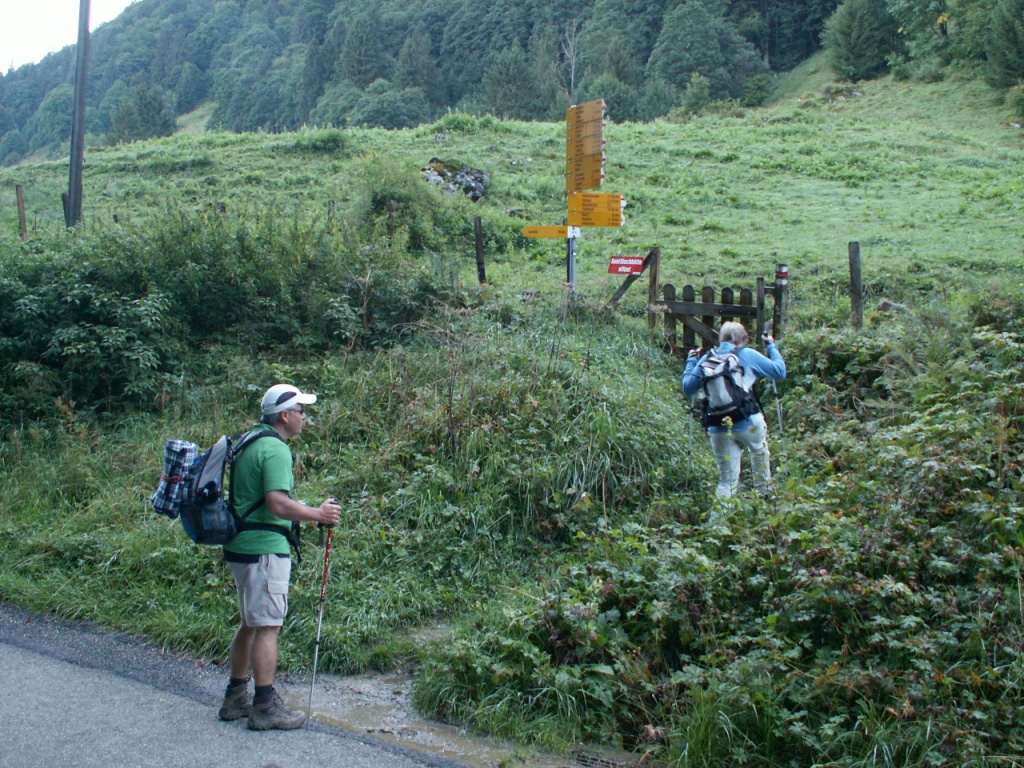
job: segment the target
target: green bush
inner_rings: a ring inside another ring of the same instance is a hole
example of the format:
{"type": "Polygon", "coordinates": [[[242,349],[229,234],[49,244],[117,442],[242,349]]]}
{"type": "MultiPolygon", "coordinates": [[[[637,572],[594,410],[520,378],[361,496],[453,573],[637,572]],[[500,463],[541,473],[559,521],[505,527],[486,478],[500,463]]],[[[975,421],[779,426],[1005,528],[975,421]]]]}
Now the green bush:
{"type": "MultiPolygon", "coordinates": [[[[123,227],[98,235],[81,234],[23,243],[3,252],[0,316],[0,396],[14,419],[50,413],[59,397],[87,408],[151,404],[167,384],[201,357],[185,354],[219,344],[237,344],[250,351],[297,346],[307,349],[381,347],[392,343],[439,301],[462,301],[444,270],[424,271],[402,251],[407,242],[443,244],[440,216],[447,208],[433,205],[430,191],[419,181],[399,187],[409,195],[389,197],[398,201],[392,232],[369,212],[358,232],[333,233],[328,222],[280,222],[277,210],[250,220],[234,220],[223,214],[167,212],[139,229],[123,227]]],[[[399,188],[389,187],[379,195],[392,194],[399,188]]]]}
{"type": "Polygon", "coordinates": [[[1015,118],[1024,120],[1024,82],[1011,88],[1007,91],[1006,98],[1006,104],[1015,118]]]}
{"type": "Polygon", "coordinates": [[[742,96],[740,100],[741,104],[746,107],[757,107],[762,106],[767,103],[772,93],[774,82],[772,76],[766,73],[759,73],[748,78],[744,84],[742,96]]]}
{"type": "Polygon", "coordinates": [[[326,129],[304,129],[295,134],[293,146],[294,150],[303,153],[316,155],[320,154],[350,156],[353,150],[351,138],[344,130],[334,128],[326,129]]]}
{"type": "Polygon", "coordinates": [[[480,128],[478,119],[472,115],[465,113],[456,111],[454,112],[450,111],[434,123],[434,130],[437,132],[460,133],[465,134],[474,134],[478,132],[480,128]]]}

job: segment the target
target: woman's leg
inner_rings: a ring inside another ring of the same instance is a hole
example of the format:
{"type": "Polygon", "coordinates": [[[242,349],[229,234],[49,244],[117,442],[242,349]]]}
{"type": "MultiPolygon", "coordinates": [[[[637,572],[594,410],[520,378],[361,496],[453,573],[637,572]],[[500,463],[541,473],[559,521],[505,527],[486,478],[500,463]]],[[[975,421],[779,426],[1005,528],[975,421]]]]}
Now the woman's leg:
{"type": "Polygon", "coordinates": [[[739,479],[742,450],[728,430],[720,432],[709,432],[709,437],[719,470],[719,481],[716,491],[716,496],[721,499],[731,498],[737,487],[739,479]]]}
{"type": "Polygon", "coordinates": [[[760,494],[766,495],[770,494],[771,484],[770,453],[768,445],[767,427],[763,414],[758,413],[751,417],[751,425],[748,429],[733,434],[737,442],[748,449],[750,454],[751,466],[754,486],[760,494]]]}

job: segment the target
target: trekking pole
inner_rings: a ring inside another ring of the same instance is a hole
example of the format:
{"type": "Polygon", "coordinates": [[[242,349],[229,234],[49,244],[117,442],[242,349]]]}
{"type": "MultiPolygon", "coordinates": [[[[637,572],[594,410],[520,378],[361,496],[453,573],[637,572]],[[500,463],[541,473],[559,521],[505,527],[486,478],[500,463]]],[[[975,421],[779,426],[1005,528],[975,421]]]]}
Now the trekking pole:
{"type": "Polygon", "coordinates": [[[690,398],[690,409],[688,423],[688,447],[687,451],[688,469],[691,477],[693,473],[693,461],[692,457],[693,443],[693,424],[694,416],[693,412],[695,405],[695,396],[690,398]]]}
{"type": "MultiPolygon", "coordinates": [[[[329,570],[329,564],[332,542],[333,526],[328,526],[326,537],[325,553],[319,600],[318,616],[311,684],[307,709],[307,727],[312,713],[312,700],[315,683],[317,665],[320,647],[322,622],[329,570]]],[[[323,539],[323,526],[319,525],[321,539],[323,539]]]]}
{"type": "Polygon", "coordinates": [[[783,423],[781,405],[778,395],[777,386],[775,380],[771,380],[779,425],[779,431],[781,443],[784,451],[786,451],[786,446],[783,428],[783,423]]]}

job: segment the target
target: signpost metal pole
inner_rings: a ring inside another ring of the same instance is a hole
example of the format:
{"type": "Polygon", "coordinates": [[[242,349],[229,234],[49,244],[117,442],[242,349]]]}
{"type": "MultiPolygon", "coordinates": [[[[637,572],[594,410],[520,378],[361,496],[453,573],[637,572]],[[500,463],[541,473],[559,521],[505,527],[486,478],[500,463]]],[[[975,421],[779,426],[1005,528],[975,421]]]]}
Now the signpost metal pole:
{"type": "Polygon", "coordinates": [[[567,281],[571,291],[575,291],[576,275],[576,238],[573,236],[569,236],[566,241],[567,275],[567,281]]]}

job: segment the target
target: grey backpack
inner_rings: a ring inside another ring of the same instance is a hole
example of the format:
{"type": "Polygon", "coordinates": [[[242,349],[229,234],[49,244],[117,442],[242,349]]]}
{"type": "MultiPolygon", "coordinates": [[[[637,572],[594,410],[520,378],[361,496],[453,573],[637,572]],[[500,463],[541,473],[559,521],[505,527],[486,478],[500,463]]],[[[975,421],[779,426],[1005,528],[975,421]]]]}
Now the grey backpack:
{"type": "Polygon", "coordinates": [[[725,418],[729,417],[734,421],[745,419],[761,410],[754,387],[756,375],[744,369],[737,354],[733,352],[723,355],[711,352],[700,363],[702,382],[700,413],[703,426],[720,426],[725,418]]]}

